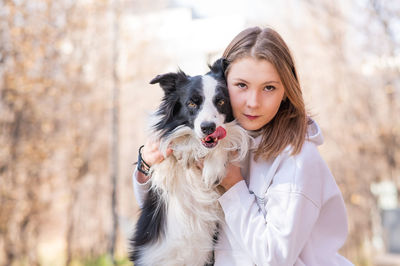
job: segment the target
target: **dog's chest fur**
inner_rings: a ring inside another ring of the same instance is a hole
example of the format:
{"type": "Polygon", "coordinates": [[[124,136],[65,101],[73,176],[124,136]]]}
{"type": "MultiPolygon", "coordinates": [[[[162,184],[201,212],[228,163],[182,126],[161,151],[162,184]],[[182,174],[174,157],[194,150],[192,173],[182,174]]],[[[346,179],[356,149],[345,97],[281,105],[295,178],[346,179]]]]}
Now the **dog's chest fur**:
{"type": "Polygon", "coordinates": [[[229,158],[229,151],[241,148],[248,149],[248,145],[246,132],[234,122],[226,124],[227,137],[219,142],[217,147],[211,150],[204,147],[194,136],[190,129],[182,128],[178,130],[165,141],[162,146],[172,145],[174,154],[152,169],[151,190],[157,197],[157,206],[153,206],[153,211],[158,208],[162,208],[162,217],[143,210],[142,217],[148,215],[159,218],[159,222],[153,219],[141,221],[145,223],[152,221],[153,225],[159,223],[161,228],[157,237],[140,248],[140,257],[137,261],[137,265],[198,265],[202,266],[211,261],[213,248],[215,244],[214,237],[217,232],[218,223],[223,222],[223,213],[217,200],[220,195],[215,187],[225,175],[227,163],[232,160],[240,160],[245,156],[245,152],[239,152],[235,158],[229,158]],[[203,164],[202,171],[199,167],[200,160],[203,164]]]}
{"type": "MultiPolygon", "coordinates": [[[[154,253],[158,258],[158,262],[162,265],[198,265],[202,266],[211,259],[210,256],[213,249],[213,237],[217,231],[217,225],[222,219],[222,212],[219,207],[217,199],[219,195],[215,189],[211,187],[207,187],[200,171],[195,164],[187,165],[183,165],[187,162],[179,161],[175,156],[171,156],[154,169],[152,184],[153,188],[161,192],[161,199],[165,204],[165,216],[163,236],[164,240],[154,248],[153,252],[149,250],[147,252],[152,255],[152,260],[155,260],[154,253]]],[[[203,164],[208,164],[207,158],[203,164]]]]}

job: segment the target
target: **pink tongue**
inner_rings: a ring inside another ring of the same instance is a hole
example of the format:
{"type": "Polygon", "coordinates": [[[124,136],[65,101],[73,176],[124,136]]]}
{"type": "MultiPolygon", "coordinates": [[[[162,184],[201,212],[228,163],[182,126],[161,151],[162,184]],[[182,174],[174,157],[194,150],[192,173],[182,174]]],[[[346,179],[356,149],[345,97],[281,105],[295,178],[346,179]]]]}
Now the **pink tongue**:
{"type": "Polygon", "coordinates": [[[226,135],[226,131],[223,127],[219,126],[215,131],[215,132],[207,136],[207,140],[209,137],[213,137],[215,140],[215,138],[219,139],[223,139],[226,135]]]}

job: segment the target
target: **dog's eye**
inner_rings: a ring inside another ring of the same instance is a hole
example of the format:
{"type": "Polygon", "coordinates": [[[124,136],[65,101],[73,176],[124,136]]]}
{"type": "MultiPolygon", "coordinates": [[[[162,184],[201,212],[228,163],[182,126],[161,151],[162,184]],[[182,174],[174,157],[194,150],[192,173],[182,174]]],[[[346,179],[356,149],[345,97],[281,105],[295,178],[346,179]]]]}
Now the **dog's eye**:
{"type": "Polygon", "coordinates": [[[217,104],[219,105],[217,106],[223,106],[225,104],[225,100],[221,99],[222,100],[219,100],[217,104]]]}
{"type": "Polygon", "coordinates": [[[187,104],[188,107],[191,108],[196,108],[197,107],[197,103],[196,105],[193,101],[189,101],[187,104]]]}

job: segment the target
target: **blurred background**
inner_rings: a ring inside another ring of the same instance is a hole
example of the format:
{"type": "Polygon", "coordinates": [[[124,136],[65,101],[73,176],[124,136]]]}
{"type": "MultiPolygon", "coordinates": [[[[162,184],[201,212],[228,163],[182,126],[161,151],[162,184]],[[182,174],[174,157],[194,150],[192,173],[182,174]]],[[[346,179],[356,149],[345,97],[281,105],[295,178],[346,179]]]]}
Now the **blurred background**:
{"type": "Polygon", "coordinates": [[[149,85],[149,81],[158,74],[181,69],[191,76],[207,72],[207,64],[221,56],[223,50],[237,33],[248,26],[270,26],[277,30],[287,42],[295,57],[308,111],[320,125],[326,139],[320,150],[331,169],[344,196],[349,218],[349,237],[340,252],[358,265],[400,265],[400,18],[400,0],[237,0],[202,0],[0,0],[0,265],[130,265],[126,258],[128,242],[138,211],[132,188],[131,177],[138,148],[145,141],[148,116],[159,104],[162,90],[156,85],[149,85]]]}

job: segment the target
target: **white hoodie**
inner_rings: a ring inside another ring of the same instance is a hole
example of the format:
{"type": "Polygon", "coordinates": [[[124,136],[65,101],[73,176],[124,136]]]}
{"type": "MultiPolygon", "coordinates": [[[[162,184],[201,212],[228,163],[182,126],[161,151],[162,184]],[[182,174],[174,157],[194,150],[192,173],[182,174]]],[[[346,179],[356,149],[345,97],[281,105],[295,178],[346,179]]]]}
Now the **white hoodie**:
{"type": "MultiPolygon", "coordinates": [[[[225,221],[215,253],[216,266],[251,265],[272,265],[276,266],[291,265],[299,266],[303,265],[312,266],[354,265],[336,252],[344,244],[347,234],[347,219],[345,207],[341,194],[333,177],[318,151],[316,146],[323,143],[323,137],[317,124],[313,122],[308,128],[308,137],[298,155],[290,156],[290,146],[277,157],[269,161],[258,160],[254,162],[254,153],[250,154],[248,166],[243,167],[243,174],[245,181],[239,182],[221,196],[219,200],[225,215],[225,221]]],[[[256,140],[256,145],[262,140],[260,135],[256,140]]]]}
{"type": "MultiPolygon", "coordinates": [[[[347,236],[347,219],[345,207],[341,194],[334,179],[325,163],[317,150],[317,145],[322,144],[323,138],[318,126],[315,122],[308,126],[308,138],[305,142],[300,153],[294,156],[290,156],[290,147],[286,148],[278,157],[269,161],[262,160],[254,161],[254,154],[251,152],[248,160],[242,171],[245,181],[239,182],[221,196],[219,200],[225,215],[225,223],[221,227],[218,243],[215,250],[215,266],[245,266],[249,265],[270,266],[287,266],[291,265],[300,266],[343,266],[354,265],[336,252],[344,243],[347,236]]],[[[146,184],[139,184],[134,176],[134,184],[135,194],[140,206],[143,202],[143,196],[147,188],[146,184]]],[[[260,143],[261,135],[254,140],[256,144],[260,143]]]]}

